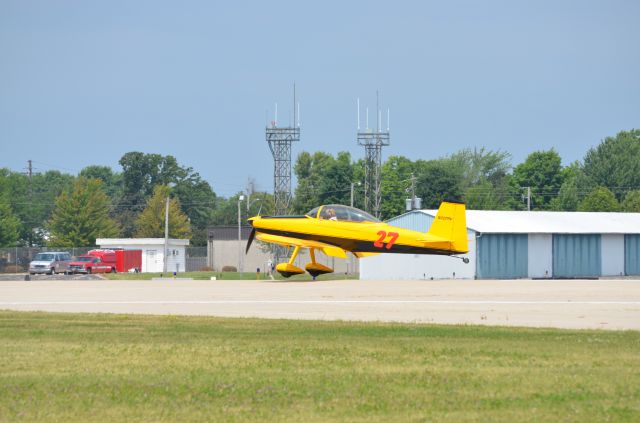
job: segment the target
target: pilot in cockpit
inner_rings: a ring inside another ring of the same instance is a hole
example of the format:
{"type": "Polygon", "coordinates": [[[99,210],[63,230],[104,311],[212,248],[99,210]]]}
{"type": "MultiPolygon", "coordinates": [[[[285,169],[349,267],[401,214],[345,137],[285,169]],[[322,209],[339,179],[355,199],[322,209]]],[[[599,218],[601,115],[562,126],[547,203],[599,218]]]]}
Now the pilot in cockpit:
{"type": "Polygon", "coordinates": [[[324,218],[330,220],[337,220],[337,218],[335,210],[332,208],[327,208],[324,213],[324,218]]]}

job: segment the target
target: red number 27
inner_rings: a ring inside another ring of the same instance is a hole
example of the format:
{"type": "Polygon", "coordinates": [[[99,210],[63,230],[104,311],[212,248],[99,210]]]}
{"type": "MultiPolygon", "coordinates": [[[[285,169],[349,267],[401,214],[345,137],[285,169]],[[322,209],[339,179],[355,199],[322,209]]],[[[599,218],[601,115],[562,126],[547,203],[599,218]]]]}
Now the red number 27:
{"type": "Polygon", "coordinates": [[[389,250],[393,246],[399,235],[398,233],[392,232],[387,233],[387,232],[382,230],[376,233],[379,237],[374,243],[375,248],[385,248],[384,241],[388,236],[390,238],[386,245],[386,249],[389,250]]]}

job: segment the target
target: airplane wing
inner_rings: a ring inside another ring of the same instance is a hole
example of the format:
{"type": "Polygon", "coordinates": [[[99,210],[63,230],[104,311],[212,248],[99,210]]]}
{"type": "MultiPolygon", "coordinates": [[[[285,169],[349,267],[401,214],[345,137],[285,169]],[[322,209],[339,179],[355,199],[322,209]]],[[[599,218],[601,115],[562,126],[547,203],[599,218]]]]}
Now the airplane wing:
{"type": "Polygon", "coordinates": [[[341,258],[347,258],[346,251],[339,247],[313,240],[304,240],[302,239],[262,233],[257,233],[256,238],[264,242],[273,243],[280,245],[289,247],[292,246],[296,247],[297,246],[305,248],[315,248],[323,251],[326,255],[341,258]]]}

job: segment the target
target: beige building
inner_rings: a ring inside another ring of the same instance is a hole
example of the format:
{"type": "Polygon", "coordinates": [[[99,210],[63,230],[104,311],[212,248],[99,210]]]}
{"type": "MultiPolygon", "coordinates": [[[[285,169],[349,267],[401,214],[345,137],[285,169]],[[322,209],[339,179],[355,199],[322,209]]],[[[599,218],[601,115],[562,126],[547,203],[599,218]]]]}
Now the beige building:
{"type": "MultiPolygon", "coordinates": [[[[215,271],[221,271],[224,266],[232,266],[243,272],[255,272],[258,268],[263,271],[268,268],[268,264],[278,264],[273,262],[273,253],[269,250],[269,245],[256,240],[252,245],[249,252],[245,254],[246,247],[251,228],[242,226],[240,240],[238,240],[238,226],[220,226],[208,228],[207,265],[215,271]]],[[[337,273],[345,273],[349,274],[358,273],[358,259],[349,254],[347,260],[327,256],[321,252],[316,252],[316,261],[330,267],[337,273]]],[[[302,268],[310,261],[308,249],[303,249],[295,260],[295,265],[302,268]]]]}

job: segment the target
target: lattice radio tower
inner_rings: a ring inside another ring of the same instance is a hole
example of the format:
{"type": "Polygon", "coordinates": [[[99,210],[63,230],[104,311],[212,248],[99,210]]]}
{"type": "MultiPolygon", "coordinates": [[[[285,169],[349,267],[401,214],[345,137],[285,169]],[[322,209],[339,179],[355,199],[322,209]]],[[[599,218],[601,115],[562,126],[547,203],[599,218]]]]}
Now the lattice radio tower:
{"type": "MultiPolygon", "coordinates": [[[[291,149],[292,143],[300,140],[299,106],[296,102],[296,92],[294,83],[294,113],[293,126],[287,127],[278,127],[277,103],[275,107],[275,118],[266,129],[266,139],[274,160],[274,169],[273,173],[274,181],[274,215],[284,215],[289,214],[292,195],[291,192],[291,149]]],[[[275,256],[277,263],[281,257],[285,256],[285,252],[283,248],[276,248],[275,256]]]]}
{"type": "Polygon", "coordinates": [[[385,132],[381,128],[382,120],[381,111],[378,105],[378,92],[376,92],[376,129],[374,130],[369,128],[369,118],[368,108],[366,108],[366,124],[364,132],[361,131],[360,122],[360,103],[357,99],[358,117],[358,127],[357,140],[358,144],[365,147],[365,154],[364,207],[366,211],[379,218],[380,214],[381,192],[380,188],[381,180],[381,153],[382,147],[390,145],[389,118],[389,110],[387,110],[387,127],[385,132]]]}
{"type": "Polygon", "coordinates": [[[294,86],[294,122],[292,127],[278,127],[277,116],[277,103],[275,111],[275,118],[266,129],[266,139],[274,159],[274,189],[275,215],[285,215],[290,212],[291,192],[291,144],[300,140],[300,127],[296,110],[295,97],[295,84],[294,86]]]}

